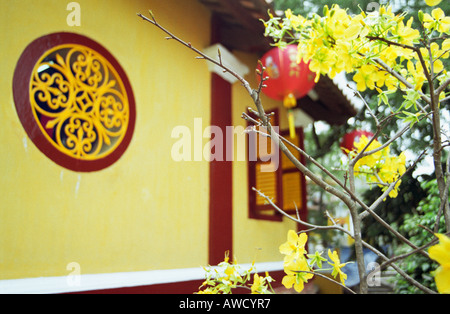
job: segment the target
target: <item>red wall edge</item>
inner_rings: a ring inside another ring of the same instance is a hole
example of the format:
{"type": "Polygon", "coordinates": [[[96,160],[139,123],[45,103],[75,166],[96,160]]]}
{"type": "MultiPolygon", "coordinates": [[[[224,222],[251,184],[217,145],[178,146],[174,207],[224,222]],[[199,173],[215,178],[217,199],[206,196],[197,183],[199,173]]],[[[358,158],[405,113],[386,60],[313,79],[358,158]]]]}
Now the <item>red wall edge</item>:
{"type": "MultiPolygon", "coordinates": [[[[210,183],[209,226],[208,261],[210,265],[215,265],[223,261],[225,252],[228,251],[231,257],[233,256],[232,250],[233,240],[232,232],[233,228],[232,213],[233,209],[232,202],[232,188],[233,184],[232,179],[232,161],[227,161],[227,151],[226,147],[232,147],[227,143],[226,126],[232,126],[232,88],[231,84],[215,73],[211,73],[211,120],[210,124],[221,128],[224,135],[222,148],[223,157],[223,161],[218,161],[214,160],[210,162],[210,183]]],[[[220,42],[221,38],[220,29],[223,23],[218,17],[213,15],[211,22],[211,45],[220,42]]]]}
{"type": "MultiPolygon", "coordinates": [[[[228,136],[224,136],[223,141],[223,161],[218,161],[214,160],[210,162],[210,196],[209,219],[209,265],[215,265],[223,261],[225,252],[229,251],[232,258],[232,243],[233,239],[232,232],[233,227],[232,214],[233,207],[232,204],[232,161],[227,161],[226,154],[227,150],[226,147],[231,147],[227,141],[228,136]]],[[[211,117],[211,125],[220,127],[225,134],[227,126],[232,126],[231,107],[231,84],[216,74],[212,73],[211,117]]]]}

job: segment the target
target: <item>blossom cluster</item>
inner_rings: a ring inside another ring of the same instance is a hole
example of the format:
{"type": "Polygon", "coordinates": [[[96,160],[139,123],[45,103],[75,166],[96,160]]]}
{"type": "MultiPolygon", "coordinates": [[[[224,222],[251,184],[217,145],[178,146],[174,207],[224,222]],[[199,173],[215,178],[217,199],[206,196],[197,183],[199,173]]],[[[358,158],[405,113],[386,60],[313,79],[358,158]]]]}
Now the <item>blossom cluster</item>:
{"type": "Polygon", "coordinates": [[[366,148],[365,152],[375,151],[375,152],[358,160],[354,167],[356,175],[362,177],[363,175],[370,184],[376,184],[381,188],[383,192],[387,190],[391,184],[395,183],[394,187],[388,196],[395,199],[398,195],[398,189],[401,183],[401,177],[406,171],[406,157],[403,151],[399,156],[391,155],[389,145],[381,149],[382,144],[375,139],[371,140],[363,135],[358,141],[354,143],[355,149],[353,152],[349,152],[349,156],[353,157],[359,154],[366,148]]]}
{"type": "Polygon", "coordinates": [[[204,268],[206,275],[206,279],[201,286],[196,294],[232,294],[234,289],[241,288],[250,290],[252,294],[268,294],[272,293],[271,282],[274,281],[266,271],[265,276],[260,276],[256,271],[254,264],[248,269],[243,270],[241,266],[237,263],[236,259],[230,264],[228,252],[226,252],[224,261],[218,264],[217,267],[208,267],[204,268]],[[250,282],[253,277],[253,283],[250,282]]]}
{"type": "Polygon", "coordinates": [[[421,90],[427,81],[427,73],[431,77],[436,77],[441,82],[449,78],[449,74],[444,68],[442,60],[449,58],[450,42],[447,35],[450,35],[450,17],[445,16],[444,11],[439,8],[433,9],[430,13],[419,12],[419,20],[431,42],[428,46],[424,45],[421,40],[422,36],[421,32],[413,27],[414,17],[406,20],[406,13],[394,14],[391,6],[381,6],[379,10],[368,14],[363,11],[357,15],[350,15],[336,4],[329,8],[325,5],[323,17],[315,14],[310,18],[306,18],[300,15],[294,15],[291,10],[286,10],[284,18],[270,16],[270,20],[264,22],[266,27],[265,35],[272,37],[277,45],[282,47],[288,44],[294,43],[298,44],[298,60],[309,64],[310,70],[316,73],[316,81],[323,75],[327,75],[331,78],[342,72],[351,73],[359,91],[363,91],[367,89],[376,90],[381,93],[383,87],[388,92],[411,89],[417,91],[421,90]]]}
{"type": "Polygon", "coordinates": [[[347,275],[340,269],[348,263],[341,263],[337,252],[329,250],[328,252],[329,260],[323,257],[322,258],[322,253],[308,254],[305,247],[308,237],[306,233],[300,233],[299,235],[293,230],[289,230],[287,238],[287,242],[283,243],[279,248],[280,252],[285,255],[284,262],[284,269],[285,275],[282,280],[282,284],[288,289],[294,288],[299,293],[304,290],[304,284],[314,277],[314,272],[318,269],[322,269],[323,262],[327,261],[332,267],[332,275],[335,279],[339,274],[340,281],[344,286],[347,275]]]}

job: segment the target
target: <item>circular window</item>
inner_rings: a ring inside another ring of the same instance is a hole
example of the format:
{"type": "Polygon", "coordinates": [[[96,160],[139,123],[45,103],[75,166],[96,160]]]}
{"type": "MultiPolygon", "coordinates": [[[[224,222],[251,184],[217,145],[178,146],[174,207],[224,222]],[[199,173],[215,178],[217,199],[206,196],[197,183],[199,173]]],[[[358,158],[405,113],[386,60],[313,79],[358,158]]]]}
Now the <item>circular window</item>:
{"type": "Polygon", "coordinates": [[[22,124],[30,138],[45,155],[58,164],[73,171],[86,172],[101,170],[116,162],[122,155],[130,143],[134,129],[136,113],[134,99],[131,87],[123,69],[110,53],[97,43],[83,36],[70,33],[58,33],[41,37],[30,44],[19,59],[13,79],[13,92],[16,109],[22,124]]]}

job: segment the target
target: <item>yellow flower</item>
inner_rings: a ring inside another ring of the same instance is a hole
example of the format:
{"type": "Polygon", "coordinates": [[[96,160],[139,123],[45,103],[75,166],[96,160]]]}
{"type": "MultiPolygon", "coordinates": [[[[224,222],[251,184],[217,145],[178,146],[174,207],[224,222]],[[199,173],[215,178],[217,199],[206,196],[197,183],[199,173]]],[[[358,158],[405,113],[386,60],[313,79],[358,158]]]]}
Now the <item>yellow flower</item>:
{"type": "Polygon", "coordinates": [[[403,175],[406,171],[406,156],[404,152],[401,152],[398,158],[398,171],[400,175],[403,175]]]}
{"type": "Polygon", "coordinates": [[[229,266],[225,269],[224,273],[229,277],[235,273],[235,270],[233,266],[229,266]]]}
{"type": "Polygon", "coordinates": [[[443,1],[441,0],[425,0],[425,3],[429,6],[435,6],[441,3],[443,1]]]}
{"type": "MultiPolygon", "coordinates": [[[[391,156],[389,147],[385,147],[385,148],[377,152],[362,158],[355,164],[355,170],[358,175],[366,175],[368,182],[375,183],[380,183],[379,186],[384,193],[388,188],[387,184],[395,183],[406,171],[406,156],[403,152],[398,156],[391,156]]],[[[362,136],[358,142],[355,142],[356,153],[361,152],[364,147],[368,144],[369,140],[366,136],[362,136]]],[[[396,198],[398,195],[398,190],[402,181],[400,179],[396,184],[394,188],[388,195],[392,198],[396,198]]],[[[379,148],[382,145],[375,139],[366,150],[366,152],[379,148]]]]}
{"type": "Polygon", "coordinates": [[[433,10],[431,15],[432,15],[433,18],[437,21],[438,21],[445,17],[445,15],[444,11],[440,8],[437,8],[433,10]]]}
{"type": "Polygon", "coordinates": [[[419,76],[421,77],[418,77],[416,82],[415,89],[417,91],[421,90],[423,86],[424,82],[425,84],[426,78],[423,76],[419,76]]]}
{"type": "Polygon", "coordinates": [[[380,14],[382,15],[386,15],[392,18],[396,17],[395,16],[393,12],[393,10],[392,5],[382,5],[380,8],[380,14]]]}
{"type": "Polygon", "coordinates": [[[302,233],[299,235],[293,230],[289,230],[288,233],[287,242],[286,242],[279,247],[279,250],[281,254],[288,255],[297,254],[302,255],[306,253],[305,249],[305,245],[307,241],[308,237],[306,233],[302,233]]]}
{"type": "Polygon", "coordinates": [[[305,258],[301,258],[292,262],[285,266],[284,271],[285,269],[286,276],[283,276],[282,283],[287,289],[291,289],[293,285],[295,290],[300,293],[304,288],[304,283],[315,276],[313,274],[304,272],[305,271],[310,271],[310,269],[305,258]]]}
{"type": "Polygon", "coordinates": [[[450,28],[450,17],[446,17],[444,12],[441,8],[437,8],[432,11],[432,17],[437,21],[438,25],[437,30],[442,33],[445,32],[447,32],[450,28]]]}
{"type": "Polygon", "coordinates": [[[209,288],[208,288],[207,289],[198,291],[197,294],[214,294],[217,292],[213,291],[213,289],[209,288]]]}
{"type": "Polygon", "coordinates": [[[399,22],[396,30],[396,34],[400,37],[399,39],[399,43],[402,44],[409,45],[413,45],[413,41],[419,38],[420,38],[420,32],[417,30],[412,28],[413,18],[412,18],[407,22],[406,26],[402,21],[399,22]]]}
{"type": "Polygon", "coordinates": [[[332,275],[335,279],[339,273],[340,280],[343,285],[345,285],[345,280],[347,279],[347,275],[340,269],[349,263],[341,263],[337,252],[335,251],[332,253],[330,249],[328,251],[328,255],[330,259],[333,262],[329,264],[333,267],[332,275]]]}
{"type": "Polygon", "coordinates": [[[449,50],[450,50],[450,39],[447,39],[443,41],[442,45],[442,49],[446,51],[449,50]]]}
{"type": "Polygon", "coordinates": [[[386,183],[392,183],[398,179],[402,175],[406,172],[406,156],[403,151],[398,157],[392,156],[394,157],[386,157],[379,171],[379,175],[382,180],[386,183]]]}
{"type": "Polygon", "coordinates": [[[255,273],[254,276],[254,281],[251,287],[251,290],[252,294],[258,294],[261,289],[262,283],[263,285],[262,277],[255,273]]]}
{"type": "Polygon", "coordinates": [[[336,44],[335,51],[339,52],[336,55],[336,63],[335,67],[345,71],[350,74],[353,71],[354,65],[356,61],[354,57],[351,52],[352,47],[350,43],[345,41],[340,41],[336,44]]]}
{"type": "Polygon", "coordinates": [[[443,62],[439,59],[434,61],[434,73],[439,73],[445,69],[444,66],[443,62]]]}
{"type": "Polygon", "coordinates": [[[372,90],[375,88],[375,83],[380,79],[379,75],[380,73],[384,75],[382,71],[378,71],[376,67],[372,65],[363,65],[354,76],[353,79],[357,84],[357,89],[362,92],[369,88],[372,90]]]}
{"type": "Polygon", "coordinates": [[[435,26],[435,21],[431,15],[425,12],[423,20],[424,26],[425,28],[429,29],[435,26]]]}
{"type": "MultiPolygon", "coordinates": [[[[388,194],[390,198],[396,198],[398,195],[399,188],[402,182],[400,179],[395,185],[393,189],[388,194]]],[[[388,186],[380,185],[378,186],[381,188],[382,192],[384,192],[389,188],[388,186]]],[[[386,199],[385,197],[384,202],[386,199]]],[[[375,179],[374,181],[376,181],[375,179]]]]}
{"type": "Polygon", "coordinates": [[[226,251],[225,254],[224,263],[228,263],[229,261],[229,251],[226,251]]]}
{"type": "Polygon", "coordinates": [[[333,64],[333,60],[332,58],[333,52],[329,49],[323,46],[322,47],[318,47],[313,57],[309,66],[310,70],[315,73],[316,73],[316,83],[318,80],[319,74],[328,74],[329,71],[333,64]]]}
{"type": "MultiPolygon", "coordinates": [[[[365,166],[369,168],[375,168],[383,155],[388,153],[389,147],[368,156],[362,158],[357,162],[355,166],[355,170],[361,170],[365,166]]],[[[363,134],[358,142],[353,143],[358,154],[369,144],[369,139],[363,134]]],[[[381,145],[377,140],[373,140],[365,151],[368,152],[376,149],[380,147],[381,145]]]]}
{"type": "Polygon", "coordinates": [[[447,32],[450,30],[450,17],[446,17],[444,12],[441,8],[437,8],[432,11],[431,16],[428,13],[424,14],[424,18],[423,20],[425,28],[430,29],[435,29],[440,32],[442,33],[447,32]]]}
{"type": "Polygon", "coordinates": [[[388,89],[390,91],[396,91],[398,88],[398,80],[392,75],[386,75],[385,81],[385,85],[388,89]]]}
{"type": "Polygon", "coordinates": [[[291,19],[293,15],[293,13],[291,9],[289,9],[285,11],[285,14],[286,18],[291,19]]]}
{"type": "Polygon", "coordinates": [[[299,27],[303,25],[306,20],[303,16],[299,15],[294,15],[291,9],[289,9],[285,11],[285,15],[287,19],[289,19],[293,28],[298,30],[299,27]]]}
{"type": "Polygon", "coordinates": [[[400,48],[398,47],[389,46],[380,52],[380,60],[381,58],[384,62],[392,67],[393,66],[396,64],[396,60],[398,57],[403,55],[403,51],[397,48],[400,48]]]}
{"type": "MultiPolygon", "coordinates": [[[[407,63],[407,67],[408,73],[409,75],[407,79],[411,84],[415,86],[415,90],[417,91],[422,89],[424,82],[425,84],[426,78],[422,66],[418,61],[415,67],[414,63],[410,60],[407,63]]],[[[435,61],[439,61],[441,60],[437,60],[435,61]]]]}
{"type": "Polygon", "coordinates": [[[436,270],[435,279],[438,291],[441,293],[450,293],[450,238],[442,234],[436,234],[440,241],[440,243],[434,246],[430,247],[429,252],[430,258],[436,261],[440,264],[439,268],[436,270]]]}

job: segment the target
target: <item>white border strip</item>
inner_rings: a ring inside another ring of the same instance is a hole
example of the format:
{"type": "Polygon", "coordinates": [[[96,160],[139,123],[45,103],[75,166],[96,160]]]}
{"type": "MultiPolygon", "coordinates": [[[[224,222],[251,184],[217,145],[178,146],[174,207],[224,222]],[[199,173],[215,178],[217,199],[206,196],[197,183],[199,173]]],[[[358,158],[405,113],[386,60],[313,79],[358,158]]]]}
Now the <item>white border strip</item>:
{"type": "MultiPolygon", "coordinates": [[[[69,276],[33,278],[25,279],[0,280],[0,294],[54,294],[101,290],[154,285],[159,284],[165,284],[188,281],[201,280],[205,279],[205,271],[200,267],[196,268],[191,268],[164,270],[160,270],[137,272],[111,273],[106,274],[80,275],[78,282],[73,283],[73,278],[69,276]]],[[[283,262],[267,262],[254,264],[258,272],[270,272],[283,270],[283,262]]],[[[241,264],[242,269],[247,269],[251,267],[251,264],[241,264]]]]}

